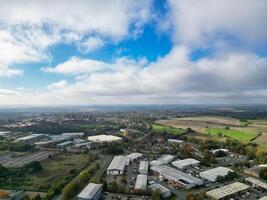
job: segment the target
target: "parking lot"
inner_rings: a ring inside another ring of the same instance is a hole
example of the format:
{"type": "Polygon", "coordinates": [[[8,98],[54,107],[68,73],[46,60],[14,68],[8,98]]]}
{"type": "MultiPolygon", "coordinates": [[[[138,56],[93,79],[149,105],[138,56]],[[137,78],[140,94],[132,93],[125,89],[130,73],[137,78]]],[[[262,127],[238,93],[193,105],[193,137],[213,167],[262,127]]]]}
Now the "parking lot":
{"type": "Polygon", "coordinates": [[[15,154],[11,152],[7,154],[0,157],[0,164],[4,166],[5,167],[21,167],[24,165],[33,161],[39,161],[47,159],[49,156],[54,154],[54,152],[46,151],[38,151],[40,152],[25,154],[15,154]]]}

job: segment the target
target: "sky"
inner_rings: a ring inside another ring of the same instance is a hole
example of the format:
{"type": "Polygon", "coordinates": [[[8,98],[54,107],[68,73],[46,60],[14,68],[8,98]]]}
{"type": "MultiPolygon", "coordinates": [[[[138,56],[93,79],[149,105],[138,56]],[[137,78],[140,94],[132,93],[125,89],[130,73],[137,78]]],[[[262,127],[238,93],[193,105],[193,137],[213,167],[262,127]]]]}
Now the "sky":
{"type": "Polygon", "coordinates": [[[267,0],[119,0],[56,0],[52,1],[38,0],[0,0],[0,106],[16,105],[14,106],[95,105],[132,104],[258,104],[267,103],[267,0]]]}

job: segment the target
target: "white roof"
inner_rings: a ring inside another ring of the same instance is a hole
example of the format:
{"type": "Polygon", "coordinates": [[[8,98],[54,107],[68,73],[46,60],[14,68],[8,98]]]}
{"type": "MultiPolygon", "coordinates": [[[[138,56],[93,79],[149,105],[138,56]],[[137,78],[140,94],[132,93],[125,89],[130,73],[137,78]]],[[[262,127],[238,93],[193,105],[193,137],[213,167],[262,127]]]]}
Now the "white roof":
{"type": "Polygon", "coordinates": [[[267,190],[267,183],[265,183],[259,180],[254,178],[249,177],[245,179],[247,181],[258,186],[263,188],[267,190]]]}
{"type": "Polygon", "coordinates": [[[213,154],[214,154],[219,151],[228,152],[230,151],[227,149],[222,149],[224,148],[220,149],[215,149],[211,151],[213,154]]]}
{"type": "Polygon", "coordinates": [[[85,134],[82,132],[73,132],[69,133],[62,133],[63,136],[82,136],[85,134]]]}
{"type": "Polygon", "coordinates": [[[245,190],[249,188],[249,186],[243,183],[237,182],[231,184],[212,190],[207,192],[206,195],[213,198],[217,199],[221,199],[233,194],[234,194],[241,191],[245,190]]]}
{"type": "Polygon", "coordinates": [[[267,200],[267,196],[265,196],[259,199],[257,200],[267,200]]]}
{"type": "Polygon", "coordinates": [[[43,136],[43,134],[33,134],[31,135],[25,136],[17,139],[17,141],[23,141],[31,139],[38,137],[43,136]]]}
{"type": "Polygon", "coordinates": [[[158,161],[162,164],[167,164],[171,162],[173,159],[174,161],[174,156],[172,155],[167,154],[163,155],[159,158],[156,160],[158,161]]]}
{"type": "Polygon", "coordinates": [[[107,142],[118,141],[122,139],[123,138],[111,135],[106,135],[102,134],[102,135],[89,136],[88,139],[90,141],[94,142],[98,142],[102,143],[103,142],[107,142]]]}
{"type": "Polygon", "coordinates": [[[166,165],[161,165],[159,166],[155,166],[151,167],[151,170],[155,171],[164,177],[169,180],[171,180],[175,182],[179,182],[183,185],[187,186],[192,187],[196,185],[202,185],[203,183],[203,181],[202,180],[195,177],[191,176],[176,169],[166,165]]]}
{"type": "Polygon", "coordinates": [[[168,142],[171,143],[183,143],[184,141],[183,140],[175,139],[168,139],[168,142]]]}
{"type": "Polygon", "coordinates": [[[141,161],[139,167],[139,173],[140,171],[143,172],[143,170],[146,174],[148,171],[148,161],[141,161]]]}
{"type": "Polygon", "coordinates": [[[125,167],[129,161],[129,158],[127,158],[124,156],[115,156],[107,169],[108,170],[115,170],[124,171],[125,167]]]}
{"type": "Polygon", "coordinates": [[[133,152],[135,153],[132,153],[126,156],[126,157],[130,158],[131,162],[132,161],[143,156],[143,154],[137,152],[133,152]]]}
{"type": "Polygon", "coordinates": [[[82,198],[87,199],[85,198],[91,199],[95,196],[99,189],[101,189],[102,185],[102,184],[89,183],[82,191],[78,196],[78,198],[82,198]]]}
{"type": "Polygon", "coordinates": [[[159,189],[161,193],[171,192],[170,191],[170,190],[166,187],[158,183],[155,183],[149,186],[149,188],[153,191],[157,190],[158,189],[159,189]]]}
{"type": "Polygon", "coordinates": [[[227,175],[229,171],[233,171],[231,169],[224,167],[215,167],[217,168],[210,169],[202,172],[201,171],[199,175],[204,178],[210,181],[216,181],[217,177],[220,176],[225,176],[227,175]]]}
{"type": "Polygon", "coordinates": [[[147,184],[147,175],[142,174],[138,174],[140,175],[137,175],[137,177],[135,185],[135,189],[138,190],[146,190],[147,184]]]}
{"type": "Polygon", "coordinates": [[[175,160],[177,161],[172,162],[172,165],[178,168],[183,169],[185,167],[192,165],[196,165],[200,163],[199,161],[191,158],[186,158],[188,159],[179,160],[175,160]]]}

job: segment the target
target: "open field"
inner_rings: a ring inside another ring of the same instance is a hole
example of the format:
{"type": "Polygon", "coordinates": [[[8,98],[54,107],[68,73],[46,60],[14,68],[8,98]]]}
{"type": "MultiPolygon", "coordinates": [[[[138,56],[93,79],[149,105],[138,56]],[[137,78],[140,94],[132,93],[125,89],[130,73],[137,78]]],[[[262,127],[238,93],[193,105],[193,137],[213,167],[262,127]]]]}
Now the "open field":
{"type": "Polygon", "coordinates": [[[175,128],[163,125],[153,124],[152,126],[153,130],[157,133],[163,133],[165,132],[169,134],[175,135],[179,135],[184,133],[186,131],[180,128],[175,128]]]}
{"type": "Polygon", "coordinates": [[[34,189],[47,190],[51,185],[51,183],[55,182],[61,179],[66,176],[71,176],[71,170],[75,170],[79,171],[81,170],[89,164],[89,155],[83,154],[58,154],[55,158],[46,160],[42,162],[43,171],[39,173],[35,174],[28,178],[24,185],[23,184],[23,189],[29,190],[34,189]]]}
{"type": "Polygon", "coordinates": [[[47,159],[49,156],[50,155],[54,154],[54,152],[44,151],[39,151],[41,152],[32,153],[28,153],[24,154],[20,153],[9,152],[0,156],[0,164],[4,166],[5,167],[21,167],[24,165],[33,161],[39,161],[47,159]]]}
{"type": "Polygon", "coordinates": [[[252,142],[258,143],[258,150],[267,152],[267,120],[263,119],[259,120],[255,120],[241,121],[238,119],[228,117],[212,116],[200,116],[196,117],[176,118],[165,120],[158,120],[154,123],[177,128],[182,128],[184,129],[189,127],[196,131],[200,133],[208,133],[208,132],[216,138],[216,137],[221,140],[222,138],[217,136],[218,131],[222,131],[222,135],[235,139],[239,140],[241,142],[248,143],[252,139],[257,138],[252,142]],[[230,130],[224,129],[228,126],[230,130]],[[258,134],[261,133],[261,135],[258,134]]]}
{"type": "Polygon", "coordinates": [[[241,130],[231,129],[213,128],[205,128],[204,131],[205,134],[216,135],[214,136],[219,136],[220,133],[222,135],[220,136],[225,136],[231,138],[247,143],[251,141],[258,136],[258,133],[254,132],[252,132],[241,130]]]}

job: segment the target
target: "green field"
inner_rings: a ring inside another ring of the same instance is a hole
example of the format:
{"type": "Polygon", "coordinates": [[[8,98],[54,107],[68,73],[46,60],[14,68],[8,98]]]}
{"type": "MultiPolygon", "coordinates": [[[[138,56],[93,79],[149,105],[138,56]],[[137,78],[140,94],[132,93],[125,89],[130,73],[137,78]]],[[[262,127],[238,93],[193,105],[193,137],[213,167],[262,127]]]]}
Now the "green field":
{"type": "Polygon", "coordinates": [[[185,130],[184,129],[169,127],[170,126],[166,126],[155,124],[152,125],[153,130],[157,133],[163,133],[165,132],[169,134],[175,135],[179,135],[185,133],[185,130]]]}
{"type": "Polygon", "coordinates": [[[205,128],[204,131],[205,134],[211,134],[209,135],[219,136],[220,132],[222,135],[223,136],[238,140],[242,142],[250,142],[250,141],[258,136],[258,134],[259,133],[246,131],[233,129],[214,128],[213,128],[205,128]]]}

